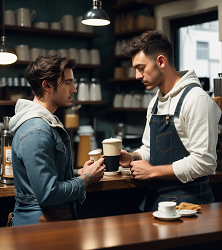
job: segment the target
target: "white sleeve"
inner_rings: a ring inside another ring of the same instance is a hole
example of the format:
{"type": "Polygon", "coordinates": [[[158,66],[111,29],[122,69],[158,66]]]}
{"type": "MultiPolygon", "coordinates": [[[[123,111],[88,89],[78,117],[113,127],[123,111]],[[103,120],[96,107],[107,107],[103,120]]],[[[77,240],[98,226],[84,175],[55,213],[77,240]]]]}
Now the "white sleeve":
{"type": "Polygon", "coordinates": [[[196,178],[207,175],[212,174],[215,170],[217,165],[216,164],[217,157],[216,152],[216,147],[218,139],[218,123],[221,116],[221,111],[217,104],[212,99],[207,96],[201,95],[195,99],[189,107],[184,114],[180,113],[181,117],[178,119],[184,119],[185,134],[186,134],[189,140],[189,149],[190,155],[184,158],[173,163],[173,170],[178,179],[182,182],[185,183],[192,181],[196,178]]]}

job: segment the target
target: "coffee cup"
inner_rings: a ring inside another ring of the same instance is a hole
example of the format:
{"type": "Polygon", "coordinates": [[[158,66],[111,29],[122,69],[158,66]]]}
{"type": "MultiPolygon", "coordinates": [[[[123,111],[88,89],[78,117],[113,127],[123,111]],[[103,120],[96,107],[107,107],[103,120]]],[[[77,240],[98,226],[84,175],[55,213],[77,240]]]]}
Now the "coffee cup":
{"type": "Polygon", "coordinates": [[[66,14],[68,15],[65,15],[61,17],[61,21],[60,21],[62,29],[66,31],[74,31],[74,20],[73,15],[66,14]]]}
{"type": "Polygon", "coordinates": [[[61,30],[61,26],[60,22],[51,22],[50,25],[50,29],[55,30],[61,30]]]}
{"type": "Polygon", "coordinates": [[[100,65],[100,54],[98,49],[91,49],[90,51],[89,49],[90,60],[90,64],[95,65],[100,65]]]}
{"type": "Polygon", "coordinates": [[[20,44],[22,45],[17,45],[16,47],[16,51],[18,56],[18,60],[21,61],[29,61],[30,59],[30,54],[28,45],[20,44]]]}
{"type": "Polygon", "coordinates": [[[37,22],[33,24],[33,27],[41,29],[48,29],[49,28],[49,24],[46,22],[37,22]]]}
{"type": "Polygon", "coordinates": [[[30,58],[31,60],[35,60],[40,54],[41,56],[41,49],[39,48],[31,48],[30,51],[30,58]]]}
{"type": "Polygon", "coordinates": [[[57,54],[63,57],[68,57],[68,53],[66,49],[59,49],[58,51],[57,49],[57,54]]]}
{"type": "Polygon", "coordinates": [[[99,160],[101,156],[101,150],[99,149],[95,150],[94,150],[88,153],[88,154],[90,158],[90,160],[94,160],[94,162],[99,160]]]}
{"type": "Polygon", "coordinates": [[[15,12],[12,10],[5,10],[4,13],[4,24],[7,25],[12,25],[14,26],[16,22],[15,21],[15,12]]]}
{"type": "Polygon", "coordinates": [[[165,217],[172,217],[176,215],[176,202],[164,201],[166,202],[159,202],[158,205],[158,211],[160,215],[160,216],[165,217]]]}
{"type": "Polygon", "coordinates": [[[17,26],[31,27],[31,22],[35,19],[36,15],[36,11],[34,9],[31,13],[30,10],[31,9],[25,8],[20,8],[15,11],[16,15],[16,18],[17,26]]]}
{"type": "Polygon", "coordinates": [[[75,28],[77,32],[87,32],[88,34],[89,28],[88,30],[88,25],[86,25],[82,24],[82,17],[84,16],[79,16],[75,18],[75,28]]]}
{"type": "Polygon", "coordinates": [[[102,141],[103,149],[103,153],[105,157],[104,163],[106,166],[106,171],[109,172],[118,171],[119,167],[119,163],[121,151],[122,145],[122,140],[115,138],[110,138],[102,141]]]}
{"type": "Polygon", "coordinates": [[[86,49],[80,49],[78,50],[79,54],[79,63],[82,64],[90,64],[90,58],[89,51],[86,49]]]}

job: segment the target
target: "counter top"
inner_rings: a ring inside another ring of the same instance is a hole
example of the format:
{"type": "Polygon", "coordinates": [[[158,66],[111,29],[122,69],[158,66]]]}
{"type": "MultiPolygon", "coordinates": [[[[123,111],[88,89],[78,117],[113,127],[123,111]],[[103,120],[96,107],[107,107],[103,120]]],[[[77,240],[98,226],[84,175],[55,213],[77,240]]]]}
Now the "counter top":
{"type": "MultiPolygon", "coordinates": [[[[102,191],[111,190],[124,189],[149,186],[149,182],[147,181],[137,181],[132,178],[132,176],[124,177],[120,174],[116,175],[104,175],[100,182],[89,185],[86,190],[88,192],[102,191]]],[[[14,196],[14,185],[10,185],[2,184],[0,182],[0,197],[9,197],[14,196]]],[[[222,183],[222,171],[215,171],[215,173],[214,174],[210,176],[210,183],[222,183]]]]}
{"type": "Polygon", "coordinates": [[[189,247],[185,249],[201,249],[197,245],[207,246],[208,243],[213,248],[220,240],[221,245],[222,225],[222,202],[201,205],[203,211],[192,217],[182,217],[173,221],[162,221],[153,217],[153,212],[131,214],[114,216],[86,219],[82,220],[58,222],[26,226],[8,227],[0,228],[0,249],[27,250],[46,250],[51,249],[55,250],[68,249],[76,249],[80,250],[87,249],[117,249],[125,250],[138,249],[142,250],[149,249],[157,250],[166,249],[181,249],[181,247],[189,247]]]}

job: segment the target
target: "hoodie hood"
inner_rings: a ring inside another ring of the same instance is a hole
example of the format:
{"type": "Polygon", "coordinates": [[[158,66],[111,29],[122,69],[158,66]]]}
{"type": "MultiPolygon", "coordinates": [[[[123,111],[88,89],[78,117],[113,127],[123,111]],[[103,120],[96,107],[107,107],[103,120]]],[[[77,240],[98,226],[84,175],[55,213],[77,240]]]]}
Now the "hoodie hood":
{"type": "Polygon", "coordinates": [[[35,102],[23,99],[19,99],[16,104],[15,109],[15,114],[10,120],[9,125],[9,129],[13,136],[15,134],[17,129],[26,121],[32,118],[37,118],[37,117],[41,118],[47,122],[51,127],[60,127],[64,129],[63,125],[58,118],[50,112],[45,108],[35,102]]]}

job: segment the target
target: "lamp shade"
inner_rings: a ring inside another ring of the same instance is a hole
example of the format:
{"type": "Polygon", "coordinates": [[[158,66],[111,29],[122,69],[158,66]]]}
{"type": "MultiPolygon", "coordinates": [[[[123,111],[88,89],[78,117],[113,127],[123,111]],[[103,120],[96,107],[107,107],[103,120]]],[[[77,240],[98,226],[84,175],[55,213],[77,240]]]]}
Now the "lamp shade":
{"type": "Polygon", "coordinates": [[[109,17],[105,11],[103,11],[101,7],[102,5],[101,1],[93,0],[93,8],[86,12],[84,15],[82,19],[82,23],[86,25],[97,26],[104,26],[110,24],[110,22],[109,17]]]}
{"type": "Polygon", "coordinates": [[[13,62],[17,61],[17,56],[15,51],[12,47],[8,46],[6,42],[6,39],[3,35],[1,38],[0,51],[0,65],[5,65],[15,63],[13,62]]]}

